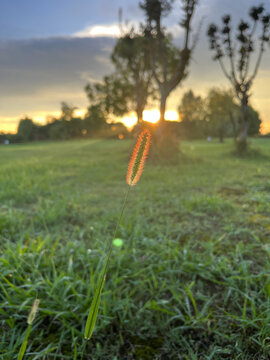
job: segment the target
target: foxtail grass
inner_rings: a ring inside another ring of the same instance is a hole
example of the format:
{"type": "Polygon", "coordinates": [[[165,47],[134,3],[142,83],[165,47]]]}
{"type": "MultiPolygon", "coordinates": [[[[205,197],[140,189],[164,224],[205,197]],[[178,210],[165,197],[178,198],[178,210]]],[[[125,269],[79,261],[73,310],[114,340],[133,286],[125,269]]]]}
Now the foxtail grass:
{"type": "Polygon", "coordinates": [[[131,187],[135,186],[139,180],[142,174],[146,158],[148,154],[150,144],[150,140],[151,136],[149,130],[143,130],[139,136],[136,144],[134,148],[128,168],[126,180],[127,180],[128,187],[117,223],[115,229],[113,237],[110,239],[106,258],[105,263],[100,273],[97,285],[91,305],[86,323],[84,335],[85,340],[82,355],[83,356],[86,344],[86,341],[90,339],[93,333],[95,326],[97,318],[103,287],[105,282],[106,276],[108,270],[110,258],[111,257],[113,240],[116,238],[119,226],[121,222],[126,205],[128,197],[131,187]]]}
{"type": "Polygon", "coordinates": [[[36,316],[38,309],[40,301],[39,299],[35,299],[34,301],[31,309],[28,316],[27,321],[28,326],[26,331],[25,334],[23,342],[20,348],[17,360],[22,360],[26,349],[27,348],[28,340],[32,328],[32,324],[36,316]]]}

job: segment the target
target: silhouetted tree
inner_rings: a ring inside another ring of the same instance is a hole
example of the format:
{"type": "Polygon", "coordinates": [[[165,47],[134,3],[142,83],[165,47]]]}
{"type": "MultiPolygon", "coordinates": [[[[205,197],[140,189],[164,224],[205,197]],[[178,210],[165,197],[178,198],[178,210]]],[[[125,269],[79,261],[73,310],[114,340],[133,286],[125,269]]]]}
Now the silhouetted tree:
{"type": "Polygon", "coordinates": [[[183,132],[185,137],[192,139],[204,136],[203,135],[204,122],[203,121],[205,117],[204,100],[199,96],[195,96],[192,90],[188,90],[183,96],[179,105],[178,109],[179,117],[181,120],[181,124],[183,132]]]}
{"type": "Polygon", "coordinates": [[[222,19],[222,27],[218,28],[215,24],[211,24],[208,29],[208,34],[210,42],[210,48],[215,52],[214,60],[218,61],[225,75],[229,80],[233,86],[236,95],[241,105],[241,110],[242,114],[237,141],[237,148],[240,153],[247,149],[247,140],[249,124],[248,117],[248,105],[250,94],[250,90],[255,77],[258,71],[263,53],[265,49],[265,45],[269,40],[269,35],[270,15],[265,13],[264,5],[252,7],[249,12],[251,23],[241,20],[238,26],[236,41],[233,40],[232,35],[231,19],[230,15],[225,15],[222,19]],[[250,71],[251,55],[255,50],[256,42],[258,45],[257,60],[252,71],[250,71]],[[226,69],[223,59],[226,56],[229,60],[230,71],[226,69]],[[256,31],[259,23],[261,24],[261,30],[258,39],[256,39],[256,31]]]}
{"type": "Polygon", "coordinates": [[[84,127],[87,132],[88,135],[94,134],[98,131],[106,126],[106,118],[104,112],[99,104],[93,104],[88,107],[88,110],[84,120],[84,127]]]}
{"type": "Polygon", "coordinates": [[[198,0],[182,0],[184,14],[179,24],[184,30],[184,41],[181,49],[173,45],[171,37],[167,34],[165,29],[162,25],[162,21],[171,9],[171,2],[166,0],[145,0],[140,5],[145,12],[147,23],[145,29],[145,35],[149,40],[149,46],[151,66],[154,78],[158,87],[160,98],[160,120],[159,125],[161,135],[164,130],[166,103],[167,99],[170,94],[184,79],[187,75],[187,70],[196,41],[191,41],[191,23],[198,0]]]}
{"type": "Polygon", "coordinates": [[[234,95],[232,90],[224,90],[216,88],[212,88],[209,92],[206,99],[206,116],[208,132],[208,135],[217,136],[222,143],[225,136],[235,136],[237,129],[237,120],[239,117],[239,108],[235,102],[234,95]]]}
{"type": "Polygon", "coordinates": [[[55,140],[66,140],[70,138],[70,135],[68,129],[66,120],[56,119],[50,124],[49,129],[49,135],[50,139],[55,140]]]}
{"type": "Polygon", "coordinates": [[[22,141],[26,142],[35,140],[35,138],[37,130],[37,126],[33,121],[30,117],[29,119],[27,116],[25,118],[19,121],[19,123],[17,131],[18,136],[22,139],[22,141]]]}
{"type": "Polygon", "coordinates": [[[65,102],[61,102],[61,112],[60,119],[65,121],[69,121],[74,118],[74,112],[78,108],[65,102]]]}
{"type": "Polygon", "coordinates": [[[65,102],[61,102],[61,113],[59,118],[52,121],[49,125],[49,136],[53,139],[65,140],[67,139],[76,138],[82,136],[83,128],[83,122],[81,118],[75,116],[75,110],[78,108],[74,106],[65,102]]]}
{"type": "Polygon", "coordinates": [[[0,144],[4,143],[7,139],[7,134],[6,134],[2,132],[0,132],[0,144]]]}
{"type": "Polygon", "coordinates": [[[131,88],[129,83],[127,81],[117,74],[112,74],[104,77],[102,82],[90,83],[86,85],[85,90],[90,103],[90,105],[98,105],[103,113],[106,117],[111,115],[122,116],[129,111],[128,105],[128,101],[130,97],[131,88]]]}
{"type": "Polygon", "coordinates": [[[142,34],[135,33],[133,29],[120,38],[118,40],[115,46],[111,57],[119,77],[120,75],[124,83],[125,81],[129,90],[128,94],[130,95],[129,100],[126,96],[126,102],[128,99],[130,104],[129,109],[131,110],[135,110],[137,115],[137,121],[138,123],[142,122],[143,111],[147,103],[147,100],[150,94],[153,94],[153,87],[151,86],[152,72],[149,59],[149,53],[147,45],[147,40],[142,34]]]}
{"type": "Polygon", "coordinates": [[[260,133],[260,129],[262,122],[260,118],[259,114],[252,106],[248,106],[247,115],[249,125],[248,128],[248,135],[252,136],[253,135],[257,135],[260,133]]]}

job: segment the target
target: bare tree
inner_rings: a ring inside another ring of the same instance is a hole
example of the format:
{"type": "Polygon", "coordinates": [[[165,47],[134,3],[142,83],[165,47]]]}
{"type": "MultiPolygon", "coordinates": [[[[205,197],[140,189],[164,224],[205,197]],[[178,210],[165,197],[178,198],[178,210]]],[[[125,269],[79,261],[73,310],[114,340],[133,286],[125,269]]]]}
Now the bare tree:
{"type": "Polygon", "coordinates": [[[250,94],[250,89],[257,74],[265,47],[265,43],[269,42],[269,35],[270,15],[265,13],[264,5],[251,8],[249,12],[251,23],[241,20],[238,26],[236,40],[233,40],[232,35],[231,19],[230,15],[223,16],[221,29],[214,24],[210,25],[207,32],[210,42],[210,49],[214,51],[214,60],[218,61],[224,74],[233,86],[236,96],[240,103],[241,107],[241,122],[237,139],[237,147],[239,152],[244,152],[247,148],[247,144],[248,128],[249,124],[248,119],[248,105],[250,94]],[[255,63],[251,71],[251,55],[255,50],[255,44],[258,44],[257,55],[255,63]],[[261,24],[261,29],[257,40],[257,30],[258,24],[261,24]],[[223,59],[226,56],[230,64],[226,67],[223,59]]]}

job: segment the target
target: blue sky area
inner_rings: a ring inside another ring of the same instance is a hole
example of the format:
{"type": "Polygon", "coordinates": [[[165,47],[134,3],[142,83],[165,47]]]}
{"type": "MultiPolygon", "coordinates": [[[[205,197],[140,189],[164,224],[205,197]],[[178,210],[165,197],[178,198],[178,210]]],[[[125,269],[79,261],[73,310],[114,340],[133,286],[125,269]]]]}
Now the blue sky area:
{"type": "Polygon", "coordinates": [[[43,37],[67,36],[79,31],[85,27],[100,24],[108,24],[117,22],[118,13],[118,9],[122,8],[124,13],[136,20],[143,17],[138,5],[138,1],[134,0],[101,0],[97,1],[93,0],[1,0],[0,5],[0,37],[6,39],[22,39],[43,37]]]}

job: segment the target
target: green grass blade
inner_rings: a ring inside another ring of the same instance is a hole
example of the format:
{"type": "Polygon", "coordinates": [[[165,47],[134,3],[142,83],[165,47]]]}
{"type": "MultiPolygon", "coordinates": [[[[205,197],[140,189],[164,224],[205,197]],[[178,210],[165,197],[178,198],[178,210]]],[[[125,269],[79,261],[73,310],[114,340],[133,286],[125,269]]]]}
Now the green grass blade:
{"type": "Polygon", "coordinates": [[[194,283],[193,282],[188,286],[190,287],[186,287],[186,285],[184,288],[188,296],[191,301],[196,314],[196,315],[198,314],[198,310],[196,302],[194,297],[190,289],[193,287],[194,283]]]}
{"type": "Polygon", "coordinates": [[[108,269],[110,258],[112,251],[112,247],[113,241],[116,237],[119,225],[122,219],[123,214],[126,204],[129,193],[131,187],[129,186],[127,191],[125,197],[120,214],[115,230],[113,238],[111,239],[109,244],[109,248],[106,261],[104,267],[102,271],[102,275],[99,280],[90,309],[86,324],[84,336],[88,341],[91,338],[95,325],[97,317],[100,302],[102,290],[105,281],[106,275],[108,269]]]}
{"type": "Polygon", "coordinates": [[[22,344],[20,348],[17,360],[22,360],[27,346],[28,340],[28,338],[30,334],[31,330],[31,325],[29,325],[26,332],[23,343],[22,344]]]}
{"type": "Polygon", "coordinates": [[[88,316],[85,329],[84,337],[88,340],[91,338],[95,325],[99,308],[102,290],[105,280],[106,275],[104,275],[100,278],[98,286],[95,292],[93,301],[92,302],[88,316]]]}

